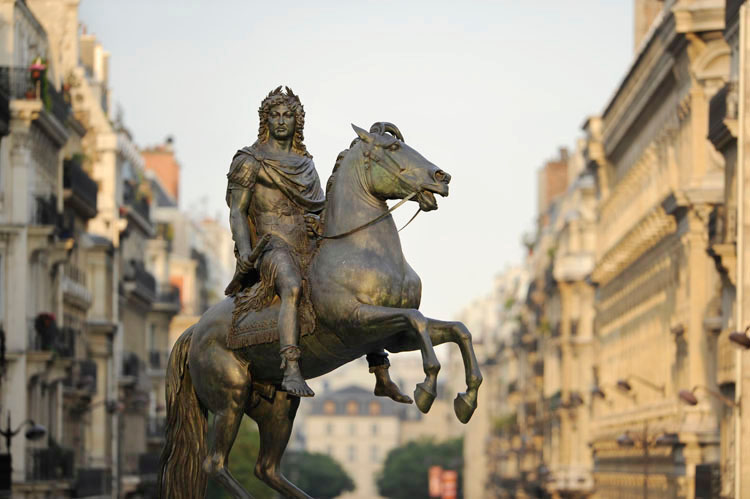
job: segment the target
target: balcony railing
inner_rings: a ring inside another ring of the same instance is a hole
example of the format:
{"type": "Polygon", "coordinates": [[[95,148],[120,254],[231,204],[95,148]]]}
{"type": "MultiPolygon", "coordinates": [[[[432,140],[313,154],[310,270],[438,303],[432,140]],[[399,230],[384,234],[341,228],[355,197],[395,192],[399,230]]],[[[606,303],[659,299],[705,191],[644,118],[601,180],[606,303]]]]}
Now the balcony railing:
{"type": "Polygon", "coordinates": [[[74,450],[57,446],[51,446],[46,448],[27,448],[26,457],[26,481],[71,480],[74,478],[74,450]]]}
{"type": "Polygon", "coordinates": [[[0,93],[6,95],[8,99],[19,100],[23,99],[32,100],[41,100],[46,111],[52,114],[62,123],[66,122],[71,111],[71,106],[63,94],[57,90],[51,82],[47,81],[33,82],[29,69],[24,67],[11,67],[5,66],[0,68],[0,93]]]}
{"type": "Polygon", "coordinates": [[[111,471],[106,468],[78,468],[76,473],[75,490],[75,497],[79,498],[97,496],[107,496],[111,494],[112,482],[112,478],[111,471]]]}
{"type": "Polygon", "coordinates": [[[179,308],[181,304],[180,295],[180,290],[177,286],[169,285],[161,288],[161,285],[157,294],[157,301],[163,304],[167,305],[171,305],[175,306],[179,308]]]}
{"type": "Polygon", "coordinates": [[[150,223],[150,206],[148,201],[145,196],[138,195],[137,186],[135,186],[129,182],[124,183],[124,189],[123,200],[125,205],[139,215],[146,223],[150,223]]]}
{"type": "Polygon", "coordinates": [[[122,374],[126,377],[138,378],[140,375],[142,363],[141,359],[134,353],[130,352],[126,352],[123,357],[122,374]]]}
{"type": "Polygon", "coordinates": [[[71,159],[66,159],[63,164],[63,186],[65,190],[70,192],[70,196],[66,191],[66,202],[69,201],[74,208],[86,218],[91,218],[95,216],[97,212],[97,201],[98,185],[86,172],[82,167],[79,157],[71,159]]]}
{"type": "Polygon", "coordinates": [[[77,360],[71,367],[69,374],[63,381],[63,386],[70,389],[81,390],[93,394],[97,392],[97,384],[98,368],[96,362],[90,359],[77,360]]]}
{"type": "Polygon", "coordinates": [[[57,226],[61,225],[61,216],[57,208],[57,197],[53,194],[46,196],[36,196],[35,199],[34,211],[31,222],[35,225],[46,225],[57,226]]]}
{"type": "Polygon", "coordinates": [[[52,352],[63,358],[71,358],[75,356],[75,347],[78,331],[71,328],[65,328],[59,329],[51,316],[41,314],[33,319],[29,319],[29,344],[28,349],[31,351],[37,351],[52,352]]]}
{"type": "Polygon", "coordinates": [[[134,290],[143,296],[142,297],[152,302],[156,300],[156,281],[153,275],[146,270],[142,262],[135,260],[130,260],[127,264],[123,277],[125,281],[135,285],[134,290]]]}

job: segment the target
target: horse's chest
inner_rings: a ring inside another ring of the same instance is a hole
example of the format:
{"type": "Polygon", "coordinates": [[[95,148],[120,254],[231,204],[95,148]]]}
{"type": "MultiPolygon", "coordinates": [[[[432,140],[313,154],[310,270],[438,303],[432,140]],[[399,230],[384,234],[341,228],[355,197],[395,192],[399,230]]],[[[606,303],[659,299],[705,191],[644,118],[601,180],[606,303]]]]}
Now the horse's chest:
{"type": "Polygon", "coordinates": [[[357,294],[360,302],[381,306],[404,308],[418,308],[421,291],[421,283],[419,278],[409,266],[405,264],[396,268],[385,268],[381,267],[367,269],[363,274],[364,278],[359,283],[357,294]]]}

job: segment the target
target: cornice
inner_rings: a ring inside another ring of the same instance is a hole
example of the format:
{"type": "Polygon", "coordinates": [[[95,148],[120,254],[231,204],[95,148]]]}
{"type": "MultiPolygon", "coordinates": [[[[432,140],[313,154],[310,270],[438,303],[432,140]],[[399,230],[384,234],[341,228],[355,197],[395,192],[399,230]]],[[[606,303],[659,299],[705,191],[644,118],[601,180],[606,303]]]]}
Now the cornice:
{"type": "Polygon", "coordinates": [[[624,270],[639,257],[654,246],[666,236],[676,231],[677,227],[675,219],[667,213],[660,204],[653,208],[611,248],[596,263],[592,276],[592,280],[600,284],[606,284],[624,270]]]}

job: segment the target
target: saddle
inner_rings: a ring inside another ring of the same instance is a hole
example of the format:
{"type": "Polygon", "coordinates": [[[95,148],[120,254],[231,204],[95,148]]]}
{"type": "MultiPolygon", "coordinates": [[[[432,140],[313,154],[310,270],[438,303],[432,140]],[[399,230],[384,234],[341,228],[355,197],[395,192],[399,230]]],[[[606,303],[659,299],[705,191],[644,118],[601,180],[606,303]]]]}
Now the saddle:
{"type": "MultiPolygon", "coordinates": [[[[227,347],[234,350],[256,345],[275,342],[279,342],[278,319],[280,303],[280,298],[274,293],[272,285],[266,285],[264,278],[252,286],[234,295],[234,307],[232,315],[232,323],[226,338],[227,347]]],[[[303,278],[302,283],[302,294],[298,308],[298,321],[301,337],[314,333],[316,321],[316,315],[310,299],[310,292],[308,280],[303,278]]]]}

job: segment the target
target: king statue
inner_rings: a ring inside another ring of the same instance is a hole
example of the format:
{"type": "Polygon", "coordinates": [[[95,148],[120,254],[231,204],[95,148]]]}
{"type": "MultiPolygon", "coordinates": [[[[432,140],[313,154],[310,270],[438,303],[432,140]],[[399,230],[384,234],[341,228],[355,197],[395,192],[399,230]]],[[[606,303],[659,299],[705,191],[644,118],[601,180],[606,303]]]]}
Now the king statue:
{"type": "MultiPolygon", "coordinates": [[[[226,197],[230,210],[230,226],[235,244],[236,270],[234,278],[225,291],[227,295],[235,297],[235,313],[260,308],[275,296],[279,298],[278,327],[281,367],[284,373],[281,388],[293,396],[306,397],[315,395],[304,379],[299,366],[300,304],[308,290],[306,279],[307,269],[318,242],[318,236],[323,233],[320,214],[327,203],[311,156],[303,142],[305,113],[299,98],[286,86],[286,93],[279,86],[263,100],[259,109],[259,133],[254,145],[240,149],[234,156],[229,170],[226,197]]],[[[389,397],[399,402],[412,403],[411,399],[402,393],[388,374],[389,361],[384,349],[367,354],[370,371],[376,375],[375,395],[389,397]]]]}

